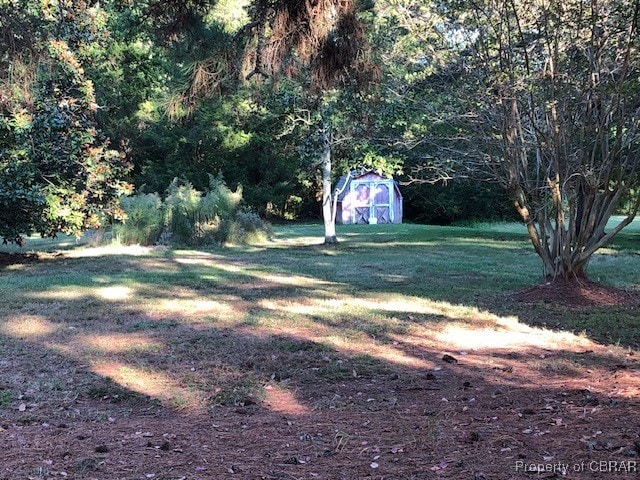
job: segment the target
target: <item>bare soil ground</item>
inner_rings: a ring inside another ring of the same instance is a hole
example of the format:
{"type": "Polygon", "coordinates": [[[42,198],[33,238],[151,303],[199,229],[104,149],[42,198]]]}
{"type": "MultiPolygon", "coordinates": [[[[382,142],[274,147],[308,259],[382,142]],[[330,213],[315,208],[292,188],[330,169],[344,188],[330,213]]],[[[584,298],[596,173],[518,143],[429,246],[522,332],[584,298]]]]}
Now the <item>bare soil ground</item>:
{"type": "Polygon", "coordinates": [[[636,291],[628,291],[612,287],[585,279],[577,279],[572,281],[562,280],[557,280],[540,284],[515,293],[511,295],[514,300],[527,303],[545,302],[576,307],[626,306],[631,307],[640,306],[640,293],[636,291]]]}
{"type": "MultiPolygon", "coordinates": [[[[103,310],[98,317],[83,320],[82,330],[101,334],[103,357],[75,354],[82,348],[76,323],[57,323],[52,313],[47,338],[25,331],[0,340],[0,479],[193,480],[218,479],[423,479],[481,480],[498,479],[637,479],[640,475],[640,360],[634,350],[597,344],[593,341],[502,322],[458,331],[458,338],[430,337],[427,329],[371,341],[370,352],[325,347],[316,331],[292,331],[278,324],[262,330],[248,323],[232,329],[201,329],[198,325],[171,321],[140,309],[117,310],[103,310]],[[119,335],[135,336],[145,324],[155,325],[138,338],[138,345],[158,345],[144,362],[133,352],[122,353],[117,347],[119,335]],[[176,379],[174,387],[182,392],[182,398],[166,396],[162,375],[176,379]],[[103,329],[106,321],[118,323],[108,336],[103,329]],[[520,337],[540,335],[540,342],[523,342],[520,337]],[[120,379],[132,372],[142,372],[127,383],[120,379]],[[385,355],[402,360],[384,362],[385,355]]],[[[591,284],[562,288],[560,300],[573,308],[638,300],[636,296],[591,284]]],[[[509,298],[495,298],[495,303],[558,301],[550,289],[540,286],[509,298]]],[[[419,326],[422,317],[414,312],[399,320],[419,326]]],[[[34,259],[11,257],[2,263],[31,263],[34,259]]]]}

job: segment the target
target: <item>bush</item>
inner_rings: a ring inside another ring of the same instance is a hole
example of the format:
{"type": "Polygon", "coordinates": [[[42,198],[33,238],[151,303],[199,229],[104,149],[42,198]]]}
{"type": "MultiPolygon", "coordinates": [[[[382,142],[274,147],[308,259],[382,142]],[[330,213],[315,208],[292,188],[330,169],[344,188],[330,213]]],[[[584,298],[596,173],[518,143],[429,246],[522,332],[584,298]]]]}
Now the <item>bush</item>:
{"type": "Polygon", "coordinates": [[[147,244],[164,243],[193,246],[233,243],[238,244],[263,243],[271,237],[272,231],[271,226],[259,217],[256,212],[239,210],[242,199],[242,191],[240,187],[234,192],[227,187],[221,177],[210,176],[210,188],[205,194],[195,189],[190,182],[174,179],[167,190],[166,198],[163,203],[158,194],[139,194],[122,199],[121,205],[127,216],[125,222],[114,227],[114,241],[125,244],[147,244]]]}
{"type": "Polygon", "coordinates": [[[220,218],[227,218],[232,216],[237,212],[242,200],[242,187],[239,185],[236,192],[231,191],[226,185],[220,174],[216,177],[209,175],[209,189],[203,200],[203,207],[207,212],[220,218]]]}
{"type": "Polygon", "coordinates": [[[113,237],[116,242],[122,244],[132,244],[151,245],[157,243],[163,230],[163,207],[161,199],[157,193],[151,193],[147,194],[138,194],[120,199],[120,205],[127,216],[123,223],[114,225],[113,230],[113,237]]]}
{"type": "Polygon", "coordinates": [[[193,245],[198,243],[197,239],[202,236],[202,224],[208,221],[203,215],[201,208],[202,194],[198,191],[188,182],[183,182],[176,178],[172,182],[167,190],[167,196],[164,203],[165,216],[164,221],[165,229],[171,234],[170,239],[172,243],[187,245],[193,245]]]}
{"type": "Polygon", "coordinates": [[[518,221],[519,219],[505,191],[497,185],[487,182],[465,179],[456,179],[446,184],[426,185],[410,185],[403,188],[404,201],[405,205],[404,212],[405,220],[421,223],[445,225],[456,224],[462,224],[475,221],[518,221]]]}
{"type": "Polygon", "coordinates": [[[220,243],[243,244],[259,244],[264,243],[271,239],[273,233],[272,226],[261,218],[255,211],[238,211],[233,219],[229,222],[220,230],[224,232],[226,239],[220,243]]]}

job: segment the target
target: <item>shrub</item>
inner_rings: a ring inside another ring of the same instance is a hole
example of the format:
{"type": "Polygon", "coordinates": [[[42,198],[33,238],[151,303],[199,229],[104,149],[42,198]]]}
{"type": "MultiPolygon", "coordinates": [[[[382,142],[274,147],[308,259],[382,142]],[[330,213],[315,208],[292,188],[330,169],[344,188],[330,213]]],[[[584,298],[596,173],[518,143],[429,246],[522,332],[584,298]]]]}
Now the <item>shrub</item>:
{"type": "Polygon", "coordinates": [[[220,243],[243,244],[259,244],[264,243],[271,239],[273,233],[272,226],[261,218],[256,212],[249,210],[247,211],[238,211],[232,219],[225,223],[220,230],[224,240],[220,243]]]}
{"type": "Polygon", "coordinates": [[[157,242],[163,230],[163,214],[162,201],[157,193],[151,193],[147,194],[139,194],[122,198],[120,202],[121,209],[126,213],[126,218],[123,223],[114,225],[113,230],[113,238],[117,243],[126,244],[132,244],[151,245],[157,242]]]}
{"type": "Polygon", "coordinates": [[[202,194],[193,187],[191,183],[182,181],[176,178],[172,182],[167,190],[167,196],[164,203],[165,217],[164,221],[165,229],[171,233],[171,242],[186,245],[193,245],[198,243],[197,239],[202,236],[201,229],[201,225],[206,222],[201,210],[201,206],[202,194]]]}
{"type": "Polygon", "coordinates": [[[203,209],[212,214],[221,218],[228,218],[232,216],[237,212],[242,200],[242,188],[239,184],[235,192],[231,191],[226,185],[220,174],[216,177],[209,175],[209,189],[203,200],[203,209]]]}
{"type": "Polygon", "coordinates": [[[227,187],[221,177],[210,176],[210,188],[205,194],[195,189],[191,183],[175,178],[167,190],[166,198],[163,203],[158,194],[140,194],[122,199],[121,205],[127,216],[127,221],[114,227],[114,238],[118,243],[129,244],[135,243],[144,244],[167,243],[175,245],[199,246],[204,245],[232,243],[238,244],[261,243],[271,238],[271,226],[260,218],[255,212],[239,210],[242,199],[242,190],[240,186],[234,193],[227,187]]]}

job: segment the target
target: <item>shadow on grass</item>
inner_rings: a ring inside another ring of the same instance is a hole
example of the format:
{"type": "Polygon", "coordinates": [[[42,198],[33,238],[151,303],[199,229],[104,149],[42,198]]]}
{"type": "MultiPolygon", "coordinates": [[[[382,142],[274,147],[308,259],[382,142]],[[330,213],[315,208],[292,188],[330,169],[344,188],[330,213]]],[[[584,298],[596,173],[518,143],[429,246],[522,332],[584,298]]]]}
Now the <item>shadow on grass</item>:
{"type": "MultiPolygon", "coordinates": [[[[518,283],[529,277],[518,272],[485,270],[462,285],[465,272],[491,250],[466,247],[444,259],[439,248],[425,254],[423,246],[404,246],[397,252],[364,245],[333,249],[197,251],[149,251],[140,257],[123,255],[52,259],[0,274],[5,301],[0,309],[3,382],[0,399],[0,419],[5,425],[3,469],[25,479],[39,467],[85,475],[87,468],[99,478],[227,478],[231,471],[259,478],[423,478],[426,470],[444,478],[514,478],[516,462],[587,462],[636,458],[640,429],[626,420],[638,415],[637,358],[592,343],[586,337],[531,326],[546,314],[543,307],[528,321],[524,308],[517,319],[499,315],[502,305],[483,310],[457,303],[477,304],[477,293],[499,297],[505,276],[518,283]]],[[[499,259],[484,258],[485,268],[499,259]]]]}
{"type": "MultiPolygon", "coordinates": [[[[595,351],[574,353],[556,349],[514,344],[500,348],[463,352],[453,343],[430,344],[414,332],[385,332],[385,338],[364,337],[318,318],[319,330],[282,325],[273,329],[245,324],[224,326],[173,311],[168,316],[142,312],[134,303],[92,298],[91,308],[104,313],[88,319],[71,304],[65,312],[64,298],[50,299],[50,308],[25,317],[18,313],[2,323],[3,392],[13,392],[0,408],[4,436],[0,443],[5,452],[2,467],[14,475],[31,476],[47,457],[50,468],[80,476],[88,470],[99,478],[136,478],[160,471],[168,478],[222,478],[236,466],[262,477],[364,478],[374,461],[376,470],[394,478],[421,478],[425,468],[442,468],[441,478],[487,475],[499,479],[513,478],[516,460],[540,462],[539,456],[556,455],[560,461],[628,461],[640,432],[623,418],[639,408],[637,397],[614,385],[584,386],[584,375],[599,379],[621,369],[620,357],[595,351]],[[47,456],[42,458],[39,446],[47,443],[47,456]],[[211,451],[202,451],[202,445],[212,445],[211,451]],[[510,455],[495,455],[507,448],[510,455]],[[19,437],[23,449],[14,448],[19,437]]],[[[158,289],[153,300],[158,302],[167,293],[158,289]]],[[[637,363],[625,363],[624,370],[638,369],[637,363]]],[[[34,300],[28,291],[21,298],[26,303],[34,300]]]]}

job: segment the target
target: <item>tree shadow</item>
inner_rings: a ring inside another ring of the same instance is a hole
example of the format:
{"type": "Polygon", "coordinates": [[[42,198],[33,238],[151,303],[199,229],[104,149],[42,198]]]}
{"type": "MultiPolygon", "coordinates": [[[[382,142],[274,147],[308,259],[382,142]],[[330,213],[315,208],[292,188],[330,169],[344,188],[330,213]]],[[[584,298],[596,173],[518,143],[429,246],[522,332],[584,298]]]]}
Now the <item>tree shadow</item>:
{"type": "MultiPolygon", "coordinates": [[[[426,478],[509,478],[530,473],[519,470],[519,465],[586,464],[602,461],[626,462],[637,458],[640,429],[627,420],[638,416],[638,359],[581,337],[525,325],[519,320],[415,294],[369,282],[358,269],[351,278],[322,264],[322,258],[271,257],[264,252],[170,252],[138,257],[55,258],[45,264],[29,264],[23,272],[4,272],[7,300],[0,317],[3,383],[0,387],[3,457],[1,478],[56,477],[62,472],[81,478],[224,478],[236,474],[249,478],[426,478]]],[[[615,478],[635,478],[635,472],[625,472],[615,478]]]]}

